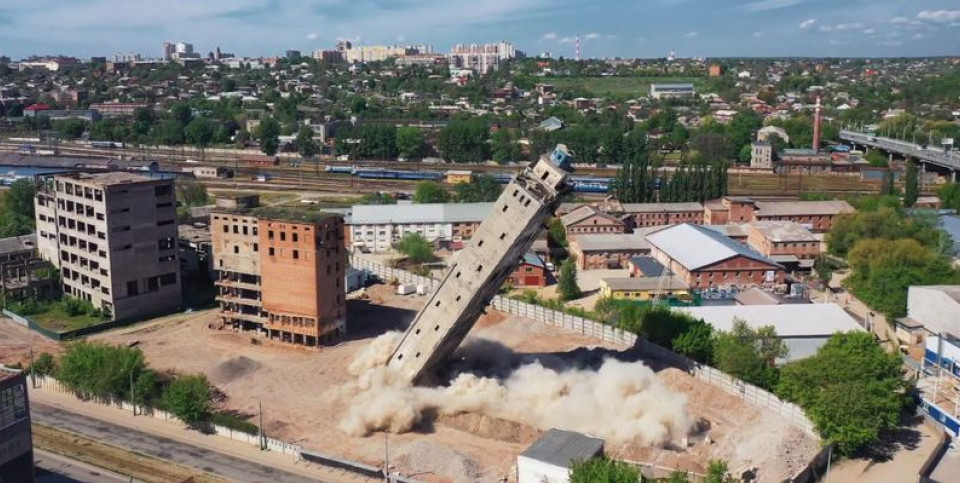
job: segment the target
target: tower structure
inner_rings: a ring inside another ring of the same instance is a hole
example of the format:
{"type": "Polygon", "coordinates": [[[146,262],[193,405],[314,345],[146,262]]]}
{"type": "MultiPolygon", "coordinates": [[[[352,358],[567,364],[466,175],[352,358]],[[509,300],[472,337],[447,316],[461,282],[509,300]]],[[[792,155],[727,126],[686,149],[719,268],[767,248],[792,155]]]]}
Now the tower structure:
{"type": "Polygon", "coordinates": [[[458,347],[507,278],[515,269],[548,219],[559,205],[562,195],[570,189],[567,179],[567,173],[563,168],[570,155],[563,145],[558,147],[551,156],[545,156],[522,171],[504,190],[496,202],[492,212],[481,224],[471,239],[471,244],[459,253],[425,306],[417,315],[386,364],[416,384],[428,380],[436,367],[458,347]]]}
{"type": "Polygon", "coordinates": [[[581,59],[581,44],[580,35],[579,32],[576,36],[576,60],[579,62],[581,59]]]}

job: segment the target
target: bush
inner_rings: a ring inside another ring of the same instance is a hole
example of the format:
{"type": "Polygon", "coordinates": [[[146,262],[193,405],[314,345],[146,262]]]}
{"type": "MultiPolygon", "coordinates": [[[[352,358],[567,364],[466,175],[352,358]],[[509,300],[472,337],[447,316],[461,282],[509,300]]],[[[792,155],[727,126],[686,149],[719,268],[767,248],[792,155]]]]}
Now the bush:
{"type": "Polygon", "coordinates": [[[61,357],[57,374],[60,381],[69,388],[79,393],[91,396],[129,400],[131,375],[137,377],[147,370],[143,354],[139,349],[120,346],[115,346],[100,342],[89,342],[83,341],[69,345],[65,354],[61,357]]]}
{"type": "Polygon", "coordinates": [[[215,412],[210,415],[210,422],[215,425],[222,426],[237,431],[253,435],[259,434],[259,429],[257,425],[233,414],[221,412],[215,412]]]}
{"type": "Polygon", "coordinates": [[[212,399],[209,382],[203,374],[181,376],[174,380],[165,388],[161,400],[162,406],[186,423],[194,426],[208,419],[211,413],[212,399]]]}
{"type": "Polygon", "coordinates": [[[434,256],[433,250],[434,248],[433,244],[427,240],[424,236],[418,233],[408,233],[402,239],[398,241],[395,248],[400,252],[407,256],[410,260],[416,263],[424,263],[433,260],[434,256]]]}
{"type": "Polygon", "coordinates": [[[641,474],[637,468],[626,463],[605,458],[593,458],[583,461],[575,462],[571,468],[570,479],[570,483],[595,483],[599,482],[610,483],[638,483],[641,479],[641,474]]]}
{"type": "Polygon", "coordinates": [[[56,362],[54,358],[50,353],[45,352],[40,354],[30,368],[30,372],[38,376],[44,376],[53,375],[56,371],[56,362]]]}
{"type": "Polygon", "coordinates": [[[561,266],[558,283],[558,292],[562,300],[573,300],[581,297],[581,292],[577,280],[577,270],[574,258],[570,257],[564,261],[561,266]]]}

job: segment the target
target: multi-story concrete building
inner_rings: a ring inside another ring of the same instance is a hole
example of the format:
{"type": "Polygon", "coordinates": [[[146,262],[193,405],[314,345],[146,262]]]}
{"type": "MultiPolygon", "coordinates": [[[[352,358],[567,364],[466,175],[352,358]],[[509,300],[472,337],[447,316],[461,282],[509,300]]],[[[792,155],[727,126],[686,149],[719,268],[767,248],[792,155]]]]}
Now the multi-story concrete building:
{"type": "Polygon", "coordinates": [[[24,372],[15,372],[0,367],[0,482],[18,482],[29,483],[34,481],[34,458],[32,442],[32,435],[26,377],[24,372]]]}
{"type": "Polygon", "coordinates": [[[416,53],[413,49],[403,46],[394,45],[396,46],[362,46],[350,48],[343,51],[347,62],[352,63],[377,62],[392,58],[404,56],[410,53],[416,53]]]}
{"type": "Polygon", "coordinates": [[[492,210],[494,203],[447,203],[439,204],[354,205],[347,223],[346,243],[356,249],[376,253],[391,252],[395,243],[409,233],[418,233],[431,242],[458,242],[470,239],[482,221],[492,210]]]}
{"type": "Polygon", "coordinates": [[[132,173],[111,172],[107,173],[77,173],[39,178],[35,203],[38,239],[37,244],[41,256],[59,268],[63,293],[87,301],[110,315],[113,320],[138,318],[172,311],[179,308],[182,300],[177,247],[177,220],[173,179],[152,178],[132,173]]]}
{"type": "Polygon", "coordinates": [[[750,167],[756,169],[773,170],[773,151],[772,146],[768,143],[758,141],[751,144],[751,154],[750,167]]]}
{"type": "Polygon", "coordinates": [[[502,61],[516,57],[516,50],[511,42],[501,41],[502,42],[479,45],[475,44],[467,45],[459,44],[454,46],[447,58],[452,67],[470,69],[478,73],[483,74],[498,69],[502,61]]]}
{"type": "Polygon", "coordinates": [[[346,334],[345,274],[347,266],[346,252],[343,242],[343,220],[339,215],[309,210],[292,210],[260,208],[251,203],[231,208],[218,207],[211,215],[211,223],[214,265],[218,273],[216,284],[219,290],[220,316],[222,325],[239,330],[253,330],[273,339],[310,346],[317,346],[346,334]]]}

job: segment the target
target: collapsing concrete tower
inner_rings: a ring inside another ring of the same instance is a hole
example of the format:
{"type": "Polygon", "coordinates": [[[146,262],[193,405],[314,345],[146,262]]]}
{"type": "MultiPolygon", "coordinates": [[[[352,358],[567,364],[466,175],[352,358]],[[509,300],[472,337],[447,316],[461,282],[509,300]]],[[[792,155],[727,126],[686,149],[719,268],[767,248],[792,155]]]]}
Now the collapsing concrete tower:
{"type": "Polygon", "coordinates": [[[418,314],[389,359],[388,366],[398,371],[414,383],[422,382],[432,374],[437,365],[447,358],[461,343],[491,300],[528,250],[547,219],[554,213],[560,202],[561,195],[568,191],[567,172],[562,168],[570,156],[562,144],[549,158],[545,156],[521,172],[505,189],[495,204],[492,212],[482,223],[474,234],[470,245],[460,252],[426,305],[418,314]]]}

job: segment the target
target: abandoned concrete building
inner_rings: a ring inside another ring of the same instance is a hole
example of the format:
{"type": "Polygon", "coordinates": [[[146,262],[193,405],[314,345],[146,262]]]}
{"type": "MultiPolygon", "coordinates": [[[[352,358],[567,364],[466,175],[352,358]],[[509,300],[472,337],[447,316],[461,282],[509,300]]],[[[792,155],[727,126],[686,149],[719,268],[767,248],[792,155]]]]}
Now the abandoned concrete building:
{"type": "Polygon", "coordinates": [[[309,346],[319,346],[325,342],[334,340],[346,333],[346,308],[344,280],[347,263],[343,237],[343,220],[341,216],[305,208],[287,209],[258,207],[256,201],[249,200],[216,208],[211,214],[213,257],[222,326],[244,331],[255,331],[272,339],[309,346]]]}
{"type": "Polygon", "coordinates": [[[38,177],[35,204],[37,231],[37,247],[42,258],[49,261],[59,269],[63,293],[89,302],[109,315],[112,320],[128,320],[158,315],[176,310],[180,307],[182,299],[177,248],[177,232],[174,181],[123,172],[61,174],[38,177]]]}

